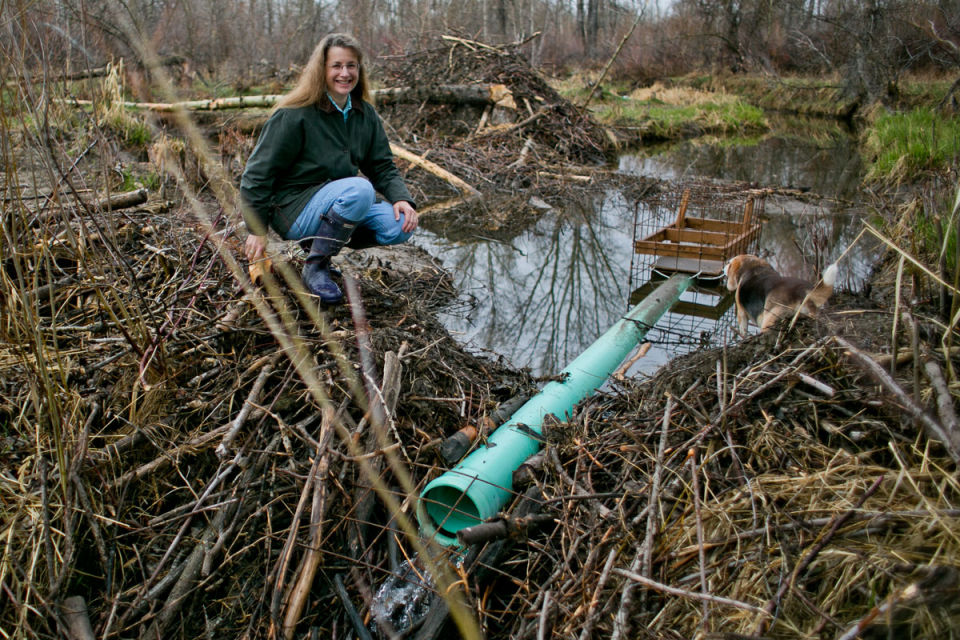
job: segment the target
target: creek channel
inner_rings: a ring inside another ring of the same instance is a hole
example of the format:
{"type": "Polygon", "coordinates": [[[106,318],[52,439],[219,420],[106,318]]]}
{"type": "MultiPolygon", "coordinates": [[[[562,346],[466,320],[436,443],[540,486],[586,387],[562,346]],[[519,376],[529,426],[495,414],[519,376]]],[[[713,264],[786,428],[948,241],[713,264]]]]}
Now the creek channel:
{"type": "MultiPolygon", "coordinates": [[[[748,183],[753,187],[772,187],[782,191],[765,198],[758,252],[782,273],[815,279],[818,269],[837,259],[857,237],[869,212],[859,188],[864,168],[853,137],[832,122],[811,121],[789,130],[807,132],[800,135],[779,131],[751,140],[697,139],[623,154],[614,170],[624,174],[658,179],[676,198],[631,202],[618,189],[599,187],[591,197],[545,211],[536,224],[506,243],[479,237],[470,242],[449,240],[421,228],[413,242],[440,260],[466,301],[440,317],[448,330],[467,348],[493,355],[538,377],[556,374],[618,320],[634,302],[630,295],[647,279],[633,250],[635,227],[669,224],[676,216],[679,195],[685,185],[695,183],[748,183]]],[[[732,301],[721,285],[715,292],[694,288],[680,299],[692,307],[713,309],[708,315],[667,312],[648,335],[651,350],[627,370],[627,375],[651,375],[670,359],[697,348],[714,347],[735,340],[732,301]]],[[[839,287],[856,291],[862,287],[882,249],[863,235],[844,256],[840,266],[839,287]]],[[[689,212],[690,216],[711,217],[709,212],[689,212]]]]}

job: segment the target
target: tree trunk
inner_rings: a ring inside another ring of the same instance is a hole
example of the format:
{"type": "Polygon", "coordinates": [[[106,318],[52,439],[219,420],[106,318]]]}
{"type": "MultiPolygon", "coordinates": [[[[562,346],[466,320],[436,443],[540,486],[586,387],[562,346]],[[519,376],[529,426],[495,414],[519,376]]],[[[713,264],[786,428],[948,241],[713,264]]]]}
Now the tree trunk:
{"type": "Polygon", "coordinates": [[[509,96],[510,92],[502,85],[480,84],[466,84],[464,85],[443,85],[381,89],[373,92],[378,104],[417,102],[429,102],[447,104],[466,104],[485,105],[499,103],[509,96]]]}
{"type": "Polygon", "coordinates": [[[588,0],[587,7],[587,17],[586,21],[587,29],[587,55],[588,59],[593,59],[598,53],[598,42],[600,27],[600,4],[601,0],[588,0]]]}

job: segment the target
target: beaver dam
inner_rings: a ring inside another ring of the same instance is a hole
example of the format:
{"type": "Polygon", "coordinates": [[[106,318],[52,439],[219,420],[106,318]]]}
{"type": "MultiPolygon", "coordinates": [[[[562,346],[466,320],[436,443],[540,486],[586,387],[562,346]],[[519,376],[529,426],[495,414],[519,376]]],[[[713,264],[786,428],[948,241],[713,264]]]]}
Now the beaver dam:
{"type": "MultiPolygon", "coordinates": [[[[545,422],[541,451],[516,470],[510,499],[501,513],[462,536],[465,546],[441,548],[418,535],[414,509],[425,485],[450,467],[451,435],[476,432],[473,448],[546,382],[464,350],[435,318],[458,299],[450,278],[429,255],[410,247],[343,254],[340,260],[350,304],[322,310],[297,285],[300,256],[296,247],[278,244],[271,272],[238,262],[244,234],[235,211],[235,183],[264,114],[150,115],[154,148],[131,151],[131,111],[119,109],[107,81],[78,85],[20,86],[16,104],[6,103],[0,340],[1,635],[19,638],[761,638],[956,637],[960,628],[960,439],[953,275],[943,279],[937,258],[892,248],[863,293],[838,292],[816,319],[675,359],[649,380],[618,376],[566,415],[545,422]],[[57,97],[91,98],[92,111],[57,97]]],[[[614,185],[637,203],[675,186],[612,173],[600,166],[615,137],[555,92],[511,50],[446,38],[429,51],[385,61],[377,73],[383,87],[503,84],[514,103],[384,102],[381,108],[394,140],[411,154],[399,163],[426,213],[422,224],[438,235],[479,228],[487,235],[506,238],[543,212],[528,204],[533,196],[552,203],[614,185]]]]}

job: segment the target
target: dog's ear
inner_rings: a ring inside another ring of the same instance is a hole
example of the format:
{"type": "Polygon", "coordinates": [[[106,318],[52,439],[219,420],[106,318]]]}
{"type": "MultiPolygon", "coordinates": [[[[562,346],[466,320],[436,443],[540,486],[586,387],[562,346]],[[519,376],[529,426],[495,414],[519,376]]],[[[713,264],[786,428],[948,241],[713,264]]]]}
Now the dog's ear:
{"type": "Polygon", "coordinates": [[[727,289],[732,291],[736,289],[738,283],[733,281],[735,276],[737,276],[739,268],[740,268],[743,256],[734,256],[725,263],[723,269],[723,278],[726,283],[727,289]]]}
{"type": "Polygon", "coordinates": [[[724,263],[723,268],[723,273],[724,277],[729,277],[729,271],[735,260],[737,260],[737,255],[729,259],[724,263]]]}

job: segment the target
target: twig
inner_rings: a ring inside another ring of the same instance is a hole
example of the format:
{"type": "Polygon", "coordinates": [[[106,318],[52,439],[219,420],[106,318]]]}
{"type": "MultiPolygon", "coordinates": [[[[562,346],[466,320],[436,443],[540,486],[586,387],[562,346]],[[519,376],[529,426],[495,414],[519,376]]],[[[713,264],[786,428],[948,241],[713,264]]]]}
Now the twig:
{"type": "Polygon", "coordinates": [[[474,51],[478,48],[487,50],[502,56],[505,54],[504,49],[477,41],[450,35],[442,35],[441,39],[445,41],[452,42],[456,44],[461,44],[474,51]]]}
{"type": "Polygon", "coordinates": [[[94,634],[90,621],[85,600],[83,596],[76,595],[65,598],[62,607],[63,615],[66,623],[71,635],[71,640],[95,640],[96,636],[94,634]]]}
{"type": "Polygon", "coordinates": [[[525,142],[517,159],[508,165],[507,168],[516,169],[524,165],[530,152],[534,148],[535,144],[532,137],[528,137],[525,142]]]}
{"type": "Polygon", "coordinates": [[[615,379],[622,380],[624,379],[627,372],[637,361],[646,356],[652,346],[652,343],[647,341],[641,344],[634,355],[626,360],[612,375],[615,379]]]}
{"type": "Polygon", "coordinates": [[[360,640],[372,640],[372,636],[366,628],[356,609],[353,604],[344,584],[341,574],[336,574],[334,578],[335,589],[341,601],[355,631],[360,640]]]}
{"type": "MultiPolygon", "coordinates": [[[[228,518],[240,504],[232,501],[216,512],[210,523],[191,552],[184,565],[183,570],[154,621],[146,633],[147,638],[165,638],[164,632],[180,610],[193,588],[202,569],[206,552],[213,544],[218,531],[222,530],[228,518]]],[[[238,487],[245,487],[259,470],[260,464],[250,464],[238,480],[238,487]]],[[[265,448],[264,457],[278,447],[279,437],[277,434],[265,448]]],[[[208,491],[218,484],[222,474],[208,486],[208,491]]],[[[207,491],[197,501],[197,505],[206,497],[207,491]]],[[[183,525],[189,524],[189,518],[183,525]]]]}
{"type": "Polygon", "coordinates": [[[79,498],[92,533],[94,538],[98,554],[103,567],[108,567],[108,562],[106,546],[97,521],[96,512],[91,502],[85,487],[78,473],[74,471],[71,476],[76,492],[79,498]]]}
{"type": "Polygon", "coordinates": [[[451,173],[445,169],[421,156],[415,154],[403,147],[395,143],[391,143],[390,147],[394,155],[423,169],[445,181],[459,191],[463,196],[471,198],[476,198],[480,196],[480,191],[460,178],[451,173]]]}
{"type": "Polygon", "coordinates": [[[511,537],[524,537],[530,527],[543,523],[556,521],[556,516],[547,514],[534,514],[526,516],[510,516],[503,513],[498,519],[464,528],[457,532],[457,539],[463,546],[469,546],[511,537]]]}
{"type": "Polygon", "coordinates": [[[817,390],[823,395],[831,399],[835,394],[834,389],[828,385],[820,381],[805,373],[798,371],[797,376],[801,381],[817,390]]]}
{"type": "MultiPolygon", "coordinates": [[[[354,326],[360,361],[361,373],[367,394],[367,412],[371,425],[371,431],[367,434],[365,451],[370,452],[386,444],[387,440],[384,432],[388,411],[377,381],[372,347],[369,334],[370,330],[364,309],[359,286],[353,277],[345,274],[344,282],[354,326]]],[[[361,559],[367,525],[375,503],[372,475],[380,476],[382,468],[382,456],[375,456],[370,461],[371,477],[365,478],[366,482],[358,482],[354,494],[354,524],[348,535],[348,546],[352,559],[361,559]]]]}
{"type": "MultiPolygon", "coordinates": [[[[650,575],[652,567],[652,556],[653,540],[657,526],[659,510],[660,485],[668,434],[670,427],[670,419],[674,406],[674,397],[667,393],[661,426],[661,434],[653,477],[651,481],[650,498],[648,505],[646,533],[642,547],[638,550],[630,569],[631,574],[640,564],[645,575],[650,575]]],[[[633,600],[633,583],[626,583],[621,592],[620,605],[614,620],[611,640],[617,640],[628,632],[629,613],[633,600]]]]}
{"type": "Polygon", "coordinates": [[[278,351],[269,358],[249,393],[241,409],[228,432],[216,449],[216,453],[219,458],[224,459],[230,455],[229,449],[230,445],[245,422],[248,416],[257,403],[264,386],[275,365],[283,353],[278,351]]]}
{"type": "Polygon", "coordinates": [[[550,616],[553,605],[553,591],[547,590],[544,597],[539,618],[537,634],[537,640],[546,640],[551,637],[552,627],[550,616]]]}
{"type": "Polygon", "coordinates": [[[313,503],[311,509],[311,543],[301,564],[296,582],[290,596],[283,622],[283,632],[286,640],[291,640],[307,600],[321,557],[322,528],[323,518],[327,503],[326,499],[327,491],[326,479],[329,468],[329,455],[327,448],[334,432],[333,428],[334,412],[332,407],[324,407],[322,424],[319,440],[320,444],[315,454],[320,461],[315,467],[313,503]]]}
{"type": "Polygon", "coordinates": [[[945,435],[950,438],[955,448],[960,451],[960,428],[948,386],[940,368],[933,359],[924,362],[924,370],[937,395],[937,404],[938,414],[945,431],[945,435]]]}
{"type": "Polygon", "coordinates": [[[645,577],[634,572],[618,568],[614,568],[613,572],[617,573],[634,581],[655,590],[691,599],[729,606],[761,614],[766,612],[759,607],[744,602],[713,595],[689,591],[669,586],[645,577]]]}
{"type": "Polygon", "coordinates": [[[835,337],[836,342],[850,355],[854,362],[862,368],[901,403],[908,414],[924,426],[929,436],[941,442],[951,457],[956,463],[960,464],[960,445],[948,431],[916,404],[910,396],[906,394],[897,382],[872,359],[843,338],[835,337]]]}
{"type": "Polygon", "coordinates": [[[584,100],[582,104],[578,106],[578,110],[582,113],[588,105],[597,89],[605,78],[611,67],[623,49],[626,43],[632,35],[643,16],[645,4],[638,13],[631,27],[621,40],[617,48],[608,61],[602,71],[600,76],[591,88],[587,96],[584,100]]]}
{"type": "MultiPolygon", "coordinates": [[[[904,323],[908,330],[911,345],[910,348],[914,355],[914,362],[921,362],[920,353],[919,332],[913,316],[908,310],[903,313],[904,323]]],[[[921,401],[921,390],[920,386],[921,382],[920,367],[913,367],[913,393],[914,401],[919,404],[921,401]]]]}
{"type": "Polygon", "coordinates": [[[570,487],[572,492],[577,496],[588,501],[592,510],[603,520],[611,516],[611,510],[593,497],[593,493],[587,491],[565,472],[563,468],[555,447],[547,447],[547,455],[557,472],[559,477],[570,487]]]}
{"type": "MultiPolygon", "coordinates": [[[[699,561],[699,568],[701,591],[704,595],[709,595],[706,577],[706,563],[703,524],[700,501],[700,491],[699,474],[697,462],[696,449],[691,449],[688,455],[690,464],[692,487],[692,492],[696,523],[696,530],[699,561]]],[[[705,632],[709,632],[708,622],[709,614],[708,600],[703,600],[702,605],[702,619],[701,624],[705,632]]]]}
{"type": "Polygon", "coordinates": [[[672,395],[668,394],[661,425],[661,434],[651,488],[650,499],[651,508],[648,514],[646,534],[643,547],[644,554],[643,567],[644,575],[650,575],[652,571],[653,540],[657,527],[659,516],[659,506],[661,482],[671,417],[675,401],[672,395]]]}
{"type": "Polygon", "coordinates": [[[878,617],[891,611],[899,602],[909,602],[921,594],[921,591],[917,583],[911,583],[905,587],[896,591],[891,594],[882,602],[874,606],[870,611],[847,630],[847,631],[837,638],[837,640],[852,640],[857,637],[878,617]]]}
{"type": "Polygon", "coordinates": [[[286,580],[287,570],[292,557],[300,522],[308,500],[311,495],[315,480],[319,477],[318,470],[321,463],[326,457],[317,454],[314,459],[293,515],[292,521],[287,531],[286,539],[277,561],[271,598],[270,613],[271,624],[279,620],[286,580]]]}
{"type": "Polygon", "coordinates": [[[549,112],[550,107],[542,107],[539,111],[521,121],[508,126],[491,126],[476,134],[473,138],[481,138],[501,134],[509,133],[523,128],[537,121],[549,112]]]}
{"type": "Polygon", "coordinates": [[[617,556],[619,550],[615,545],[608,554],[606,561],[602,570],[588,607],[587,614],[579,636],[579,640],[589,640],[592,636],[592,631],[596,621],[598,611],[597,607],[600,595],[605,586],[612,568],[613,563],[617,556]]]}
{"type": "Polygon", "coordinates": [[[54,547],[52,539],[52,528],[50,514],[48,480],[48,464],[45,457],[41,456],[39,462],[40,483],[43,530],[43,537],[47,569],[48,585],[52,594],[56,586],[58,572],[54,560],[55,558],[54,547]]]}
{"type": "Polygon", "coordinates": [[[826,337],[818,340],[813,344],[806,348],[794,357],[787,366],[769,380],[753,389],[752,391],[726,407],[724,412],[711,422],[716,423],[725,415],[733,411],[760,394],[775,386],[782,380],[787,377],[796,373],[799,363],[820,349],[830,339],[826,337]]]}
{"type": "MultiPolygon", "coordinates": [[[[209,443],[231,428],[232,423],[227,423],[208,432],[170,449],[164,451],[155,459],[125,473],[119,477],[105,483],[108,488],[117,488],[132,480],[139,479],[176,460],[184,453],[198,450],[204,445],[209,443]]],[[[130,438],[129,442],[125,437],[125,443],[130,442],[126,447],[136,443],[137,438],[130,438]]],[[[103,450],[111,454],[113,444],[103,450]]],[[[119,454],[122,449],[118,446],[116,453],[119,454]]],[[[260,412],[254,412],[252,416],[258,416],[260,412]]],[[[102,456],[98,455],[98,461],[102,456]]]]}

